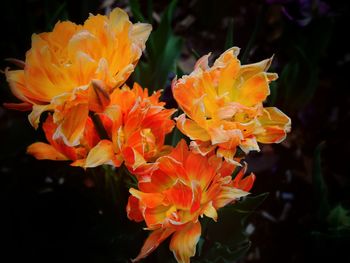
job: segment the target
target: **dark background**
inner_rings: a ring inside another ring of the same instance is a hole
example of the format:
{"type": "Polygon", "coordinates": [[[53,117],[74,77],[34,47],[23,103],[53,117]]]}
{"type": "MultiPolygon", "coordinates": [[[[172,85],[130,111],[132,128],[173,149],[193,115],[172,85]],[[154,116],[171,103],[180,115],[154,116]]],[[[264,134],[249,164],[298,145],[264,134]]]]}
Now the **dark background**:
{"type": "MultiPolygon", "coordinates": [[[[274,61],[270,71],[279,73],[280,78],[271,87],[271,95],[266,103],[278,107],[292,118],[292,131],[283,144],[263,146],[261,152],[252,154],[249,158],[250,170],[256,173],[258,179],[251,193],[256,194],[269,192],[269,196],[248,221],[255,230],[251,234],[252,246],[241,262],[306,262],[310,260],[350,260],[348,251],[350,219],[348,212],[350,206],[349,141],[350,101],[349,90],[350,58],[348,34],[349,6],[338,1],[179,1],[171,24],[175,34],[184,40],[178,65],[181,71],[188,73],[192,70],[196,54],[202,55],[212,52],[214,58],[225,50],[225,43],[229,30],[233,36],[229,42],[242,48],[240,58],[246,63],[255,62],[274,55],[274,61]]],[[[98,172],[69,167],[66,162],[38,161],[24,153],[30,143],[45,139],[40,130],[36,131],[29,125],[26,113],[7,110],[0,106],[0,202],[0,234],[1,244],[0,262],[14,262],[20,260],[39,262],[69,262],[74,260],[92,262],[124,262],[119,254],[135,256],[145,235],[141,229],[135,232],[136,227],[125,218],[123,199],[113,195],[106,178],[99,178],[98,172]],[[128,231],[135,231],[128,241],[128,231]]],[[[29,49],[31,33],[50,30],[57,20],[67,19],[81,24],[90,13],[104,13],[100,1],[68,1],[12,0],[0,2],[1,17],[0,66],[2,70],[11,65],[3,59],[10,57],[24,59],[25,51],[29,49]]],[[[0,102],[15,102],[2,73],[0,91],[0,102]]],[[[158,15],[165,10],[167,1],[153,1],[153,11],[158,15]]],[[[128,7],[128,1],[116,1],[113,6],[128,7]]],[[[147,261],[155,262],[155,256],[151,256],[147,261]]],[[[119,189],[118,193],[125,194],[126,189],[119,189]]],[[[143,2],[140,10],[148,9],[143,2]]],[[[170,73],[169,80],[175,75],[170,73]]]]}

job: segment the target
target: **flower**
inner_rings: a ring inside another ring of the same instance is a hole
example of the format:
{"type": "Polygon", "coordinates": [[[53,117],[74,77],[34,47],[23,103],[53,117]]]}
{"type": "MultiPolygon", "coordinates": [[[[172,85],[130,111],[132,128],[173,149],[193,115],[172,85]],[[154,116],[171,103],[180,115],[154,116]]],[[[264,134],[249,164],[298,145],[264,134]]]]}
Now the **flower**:
{"type": "Polygon", "coordinates": [[[27,152],[38,159],[63,160],[69,160],[73,161],[72,166],[91,167],[107,164],[118,167],[124,162],[129,170],[136,175],[141,174],[149,168],[152,168],[151,162],[155,161],[160,155],[169,152],[169,146],[164,145],[165,135],[171,132],[174,126],[174,122],[170,117],[176,110],[164,108],[165,102],[159,102],[160,90],[149,97],[147,89],[143,89],[136,82],[131,90],[126,84],[123,87],[114,89],[110,97],[109,103],[101,113],[96,113],[100,119],[102,127],[106,132],[107,138],[101,138],[92,119],[89,115],[83,125],[83,135],[78,146],[71,146],[67,145],[62,138],[56,136],[57,126],[54,121],[53,116],[49,115],[43,125],[43,129],[48,143],[36,142],[28,147],[27,152]]]}
{"type": "Polygon", "coordinates": [[[74,147],[68,146],[63,142],[62,138],[54,138],[54,133],[58,126],[54,123],[52,115],[49,115],[43,124],[43,130],[45,134],[47,140],[49,144],[41,142],[36,142],[30,145],[27,149],[27,153],[32,155],[36,158],[40,160],[46,159],[49,160],[70,160],[74,161],[85,158],[90,150],[91,149],[96,146],[99,141],[99,137],[92,121],[90,117],[87,118],[84,129],[84,133],[80,145],[74,147]]]}
{"type": "Polygon", "coordinates": [[[272,59],[267,59],[257,63],[242,66],[237,58],[239,50],[236,46],[225,51],[214,63],[212,67],[207,66],[210,54],[199,59],[195,66],[195,70],[190,75],[184,76],[178,80],[174,80],[172,86],[174,97],[184,112],[177,119],[177,127],[192,140],[191,147],[196,151],[204,155],[216,149],[218,156],[225,157],[227,161],[236,162],[234,157],[238,146],[246,153],[252,150],[260,150],[257,142],[266,143],[278,143],[284,140],[291,124],[290,118],[275,107],[263,107],[263,102],[270,93],[269,83],[277,78],[277,74],[266,72],[270,65],[272,59]]]}
{"type": "Polygon", "coordinates": [[[151,233],[145,242],[139,254],[133,261],[137,261],[147,256],[165,239],[171,235],[170,248],[178,262],[189,262],[190,258],[195,255],[196,245],[201,234],[201,225],[198,217],[204,215],[217,221],[217,209],[234,202],[239,198],[247,195],[256,177],[252,174],[244,178],[245,168],[241,170],[234,180],[231,175],[236,166],[222,160],[214,155],[210,156],[203,156],[190,151],[183,139],[169,154],[158,158],[155,164],[158,168],[149,173],[139,177],[138,189],[131,188],[127,209],[128,218],[139,222],[144,220],[151,233]]]}
{"type": "Polygon", "coordinates": [[[103,111],[109,100],[109,94],[115,89],[123,85],[134,69],[145,47],[145,43],[151,30],[151,25],[142,23],[132,24],[129,20],[128,16],[123,10],[116,8],[108,16],[98,15],[90,15],[83,25],[78,25],[68,21],[57,23],[52,32],[33,34],[32,39],[32,47],[26,54],[24,68],[20,70],[12,70],[6,69],[6,76],[13,94],[24,103],[19,104],[11,103],[5,105],[10,108],[19,110],[32,109],[29,119],[33,127],[38,128],[40,116],[44,111],[53,111],[53,121],[57,126],[55,130],[55,138],[60,137],[67,146],[78,146],[84,133],[84,125],[87,120],[89,111],[103,111]]]}
{"type": "Polygon", "coordinates": [[[148,166],[146,162],[151,162],[165,152],[167,152],[168,146],[164,145],[165,135],[171,132],[174,126],[174,122],[170,117],[176,110],[164,108],[165,102],[158,102],[161,94],[159,91],[149,96],[147,89],[143,89],[136,82],[131,90],[126,84],[121,88],[114,89],[110,97],[110,102],[103,112],[98,114],[100,117],[110,139],[101,141],[91,150],[85,159],[78,161],[72,164],[87,167],[93,167],[104,164],[110,164],[119,167],[123,161],[132,173],[137,174],[144,170],[148,166]]]}

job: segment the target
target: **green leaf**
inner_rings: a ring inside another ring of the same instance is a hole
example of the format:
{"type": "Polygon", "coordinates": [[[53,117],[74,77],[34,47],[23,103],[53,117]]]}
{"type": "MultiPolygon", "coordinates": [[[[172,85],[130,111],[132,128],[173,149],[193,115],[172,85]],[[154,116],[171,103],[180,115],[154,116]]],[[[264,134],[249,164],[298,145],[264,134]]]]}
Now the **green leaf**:
{"type": "Polygon", "coordinates": [[[345,209],[342,205],[339,204],[331,210],[327,218],[328,222],[331,227],[339,230],[343,228],[350,228],[350,219],[349,210],[345,209]]]}
{"type": "Polygon", "coordinates": [[[148,22],[152,24],[153,22],[153,1],[151,0],[147,0],[147,10],[148,22]]]}
{"type": "Polygon", "coordinates": [[[300,72],[300,66],[299,61],[290,61],[284,68],[281,74],[281,76],[280,81],[284,88],[283,90],[284,94],[284,96],[289,103],[292,103],[293,97],[294,99],[293,92],[297,86],[298,81],[300,72]]]}
{"type": "Polygon", "coordinates": [[[247,197],[240,201],[232,205],[227,206],[218,210],[218,223],[211,220],[202,220],[207,223],[207,227],[203,227],[203,231],[211,248],[209,251],[204,251],[201,256],[206,259],[210,258],[211,262],[230,262],[240,257],[246,253],[250,246],[250,242],[244,231],[245,221],[250,214],[266,199],[268,192],[257,196],[253,196],[247,197]]]}
{"type": "Polygon", "coordinates": [[[197,51],[193,48],[191,48],[191,52],[195,59],[197,60],[201,57],[197,51]]]}
{"type": "Polygon", "coordinates": [[[276,104],[277,97],[278,91],[278,86],[276,82],[271,82],[269,86],[270,86],[270,96],[268,98],[267,104],[270,106],[272,106],[276,104]]]}
{"type": "Polygon", "coordinates": [[[166,44],[169,37],[173,34],[172,31],[171,24],[175,7],[176,9],[177,0],[173,0],[166,9],[163,15],[162,16],[161,21],[158,27],[154,32],[149,41],[151,45],[150,46],[150,50],[149,50],[152,56],[157,56],[157,54],[162,53],[163,49],[166,44]]]}
{"type": "Polygon", "coordinates": [[[259,32],[261,31],[261,27],[263,23],[265,11],[266,8],[264,4],[261,8],[257,18],[256,19],[255,25],[253,31],[247,44],[241,59],[242,63],[246,63],[250,54],[251,49],[252,49],[257,37],[259,32]]]}
{"type": "Polygon", "coordinates": [[[313,167],[312,171],[313,187],[313,196],[316,212],[317,219],[322,222],[328,216],[330,209],[330,207],[328,199],[328,189],[323,177],[322,173],[321,162],[321,154],[323,147],[324,149],[325,142],[321,142],[316,148],[314,154],[313,167]]]}
{"type": "Polygon", "coordinates": [[[146,22],[146,21],[142,14],[139,2],[138,0],[130,0],[129,3],[130,8],[133,15],[135,19],[139,22],[146,22]]]}
{"type": "Polygon", "coordinates": [[[233,46],[233,34],[234,26],[234,22],[233,18],[230,18],[228,27],[226,37],[224,49],[225,47],[225,51],[226,50],[233,46]]]}
{"type": "Polygon", "coordinates": [[[310,72],[306,87],[305,86],[305,90],[302,92],[302,96],[300,96],[300,99],[296,102],[300,102],[295,106],[299,107],[303,107],[301,106],[305,105],[313,98],[318,86],[319,80],[319,68],[317,67],[310,71],[310,72]]]}
{"type": "Polygon", "coordinates": [[[244,197],[246,198],[239,202],[238,202],[231,207],[234,209],[240,211],[251,212],[259,207],[266,199],[269,194],[268,192],[265,193],[263,193],[256,196],[250,196],[244,197]]]}
{"type": "MultiPolygon", "coordinates": [[[[133,76],[134,81],[138,82],[143,86],[148,87],[150,92],[156,90],[165,88],[168,78],[170,72],[176,72],[177,68],[177,60],[180,55],[183,43],[182,37],[174,36],[171,24],[177,1],[173,0],[169,5],[164,12],[159,25],[151,34],[146,46],[147,54],[146,60],[137,67],[133,76]]],[[[150,1],[149,3],[150,7],[152,4],[150,1]]],[[[139,9],[135,6],[136,11],[139,9]]]]}
{"type": "Polygon", "coordinates": [[[48,31],[51,31],[54,27],[57,21],[60,20],[67,20],[68,16],[66,8],[66,3],[65,1],[61,3],[52,2],[51,4],[55,6],[58,4],[53,13],[50,12],[50,7],[49,2],[45,2],[45,12],[46,26],[48,31]]]}
{"type": "Polygon", "coordinates": [[[162,53],[162,56],[158,58],[158,62],[154,72],[154,86],[156,89],[160,89],[165,88],[165,84],[169,74],[169,72],[173,71],[176,66],[176,61],[180,54],[183,43],[182,39],[178,37],[173,36],[169,36],[169,37],[168,41],[167,41],[162,53]]]}

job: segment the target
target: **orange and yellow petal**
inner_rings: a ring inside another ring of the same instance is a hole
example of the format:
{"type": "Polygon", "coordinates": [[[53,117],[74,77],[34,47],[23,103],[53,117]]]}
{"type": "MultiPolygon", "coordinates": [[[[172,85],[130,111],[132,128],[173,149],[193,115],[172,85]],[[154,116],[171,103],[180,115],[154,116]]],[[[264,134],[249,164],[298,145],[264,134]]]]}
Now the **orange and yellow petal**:
{"type": "Polygon", "coordinates": [[[27,153],[34,156],[36,159],[41,160],[69,160],[69,158],[60,152],[55,148],[51,145],[45,143],[39,142],[38,142],[31,144],[27,149],[27,153]]]}
{"type": "Polygon", "coordinates": [[[213,202],[214,207],[216,208],[220,208],[225,206],[233,201],[237,200],[237,199],[248,195],[250,193],[240,189],[231,187],[232,186],[222,186],[220,189],[220,193],[218,194],[213,202]]]}
{"type": "Polygon", "coordinates": [[[133,188],[132,187],[129,191],[132,195],[133,196],[140,200],[141,203],[142,201],[142,204],[149,208],[154,208],[158,206],[162,205],[165,198],[165,195],[161,193],[148,193],[142,192],[133,188]]]}
{"type": "Polygon", "coordinates": [[[154,229],[161,226],[165,225],[167,223],[169,215],[171,215],[171,213],[176,212],[176,207],[167,205],[168,206],[162,205],[152,208],[145,208],[144,213],[144,217],[146,224],[149,229],[154,229]]]}
{"type": "Polygon", "coordinates": [[[78,155],[79,151],[73,147],[71,147],[65,144],[63,140],[60,138],[54,139],[54,134],[57,129],[57,124],[54,123],[52,115],[49,115],[43,124],[43,130],[45,134],[45,136],[50,145],[51,145],[58,151],[71,160],[76,160],[79,156],[78,155]]]}
{"type": "Polygon", "coordinates": [[[180,230],[174,233],[171,239],[169,248],[173,253],[178,263],[190,263],[190,258],[194,256],[196,252],[196,246],[199,240],[201,233],[201,226],[198,221],[195,223],[189,223],[180,230]]]}
{"type": "Polygon", "coordinates": [[[132,262],[136,262],[146,257],[156,249],[159,245],[162,242],[174,232],[175,230],[171,228],[159,228],[159,229],[152,231],[146,240],[143,246],[142,247],[140,252],[136,258],[132,260],[132,262]]]}
{"type": "Polygon", "coordinates": [[[62,138],[67,145],[71,146],[75,146],[79,144],[81,136],[83,135],[86,123],[88,116],[88,104],[78,104],[70,109],[68,114],[65,117],[62,122],[58,127],[55,133],[54,138],[62,138]]]}
{"type": "Polygon", "coordinates": [[[113,150],[112,142],[108,140],[101,140],[97,145],[90,150],[86,158],[85,162],[83,166],[86,167],[95,167],[104,164],[108,164],[114,166],[120,166],[121,164],[118,159],[117,159],[113,150]]]}
{"type": "Polygon", "coordinates": [[[262,72],[255,75],[250,78],[244,83],[243,83],[242,87],[237,88],[237,93],[234,99],[236,101],[238,101],[244,105],[250,107],[255,105],[264,101],[270,93],[268,78],[267,79],[266,73],[262,72]]]}
{"type": "Polygon", "coordinates": [[[199,192],[195,193],[192,188],[188,186],[179,180],[172,186],[172,187],[164,192],[166,199],[178,209],[184,209],[182,210],[191,209],[192,206],[195,200],[198,200],[199,196],[201,193],[199,192]]]}
{"type": "Polygon", "coordinates": [[[260,117],[258,119],[261,125],[262,131],[256,134],[257,140],[262,143],[278,143],[284,140],[286,136],[286,134],[290,131],[291,127],[291,122],[290,118],[278,109],[274,107],[268,107],[264,108],[263,115],[260,117]]]}
{"type": "Polygon", "coordinates": [[[206,130],[201,127],[195,122],[193,120],[189,119],[186,118],[185,114],[181,114],[180,116],[176,118],[177,124],[177,128],[183,133],[187,135],[190,139],[194,140],[198,140],[205,141],[210,140],[210,136],[206,130]]]}
{"type": "Polygon", "coordinates": [[[133,220],[137,222],[141,222],[144,220],[143,215],[140,209],[140,206],[139,199],[131,195],[130,197],[129,195],[128,202],[126,208],[127,215],[130,220],[133,220]]]}

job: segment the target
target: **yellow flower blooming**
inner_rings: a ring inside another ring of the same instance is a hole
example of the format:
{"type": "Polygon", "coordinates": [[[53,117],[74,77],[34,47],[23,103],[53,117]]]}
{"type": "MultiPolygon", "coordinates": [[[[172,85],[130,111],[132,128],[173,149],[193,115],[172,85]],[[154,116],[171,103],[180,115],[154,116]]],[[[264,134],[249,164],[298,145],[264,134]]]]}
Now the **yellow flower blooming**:
{"type": "Polygon", "coordinates": [[[234,158],[237,147],[247,153],[252,150],[259,150],[258,142],[263,143],[279,143],[285,139],[286,133],[290,131],[291,123],[290,118],[275,107],[263,107],[263,102],[270,93],[269,86],[270,82],[277,79],[277,74],[266,72],[272,62],[270,58],[254,64],[241,65],[237,57],[239,50],[236,46],[225,51],[214,63],[212,67],[207,66],[210,54],[199,59],[192,73],[172,82],[172,90],[175,98],[184,113],[177,118],[177,127],[192,140],[191,147],[196,151],[204,155],[216,149],[217,155],[231,162],[236,162],[234,158]]]}
{"type": "Polygon", "coordinates": [[[122,86],[133,71],[145,47],[145,43],[151,31],[151,25],[140,23],[132,24],[127,15],[123,10],[116,8],[108,16],[100,15],[90,15],[83,25],[78,25],[68,21],[57,23],[52,32],[33,34],[32,39],[32,47],[26,54],[24,68],[20,70],[12,70],[6,69],[6,76],[13,94],[24,103],[17,104],[8,102],[7,107],[20,110],[26,109],[32,109],[29,119],[35,129],[38,125],[41,113],[45,111],[53,111],[53,120],[57,127],[54,134],[54,139],[61,138],[68,146],[75,146],[79,144],[83,134],[89,111],[99,112],[104,110],[105,106],[109,104],[109,94],[116,88],[122,86]]]}

